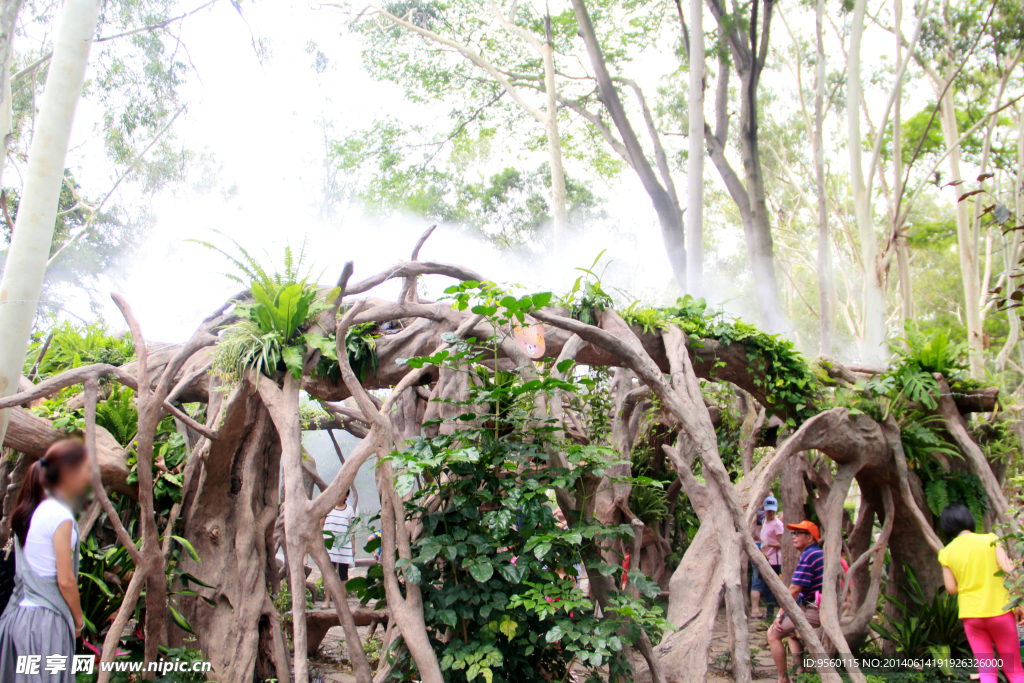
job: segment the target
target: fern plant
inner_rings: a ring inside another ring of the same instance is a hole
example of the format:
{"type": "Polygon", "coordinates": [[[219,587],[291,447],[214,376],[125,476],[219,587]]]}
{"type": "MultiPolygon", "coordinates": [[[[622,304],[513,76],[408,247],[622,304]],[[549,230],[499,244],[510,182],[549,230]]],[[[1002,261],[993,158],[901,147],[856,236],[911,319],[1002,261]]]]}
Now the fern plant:
{"type": "Polygon", "coordinates": [[[584,274],[576,279],[570,290],[561,300],[562,305],[569,309],[570,317],[590,325],[596,325],[598,321],[598,314],[613,306],[613,298],[602,289],[601,278],[594,270],[606,251],[601,251],[589,268],[576,268],[584,274]]]}
{"type": "MultiPolygon", "coordinates": [[[[372,322],[351,326],[346,334],[345,345],[348,359],[354,373],[361,383],[374,375],[378,368],[378,360],[376,352],[377,324],[372,322]]],[[[335,333],[325,336],[315,333],[305,334],[304,340],[308,347],[319,349],[321,358],[313,372],[316,376],[327,377],[337,381],[340,377],[335,333]]]]}
{"type": "Polygon", "coordinates": [[[107,430],[117,441],[123,447],[127,446],[136,435],[138,428],[138,413],[135,401],[135,393],[131,388],[114,385],[111,390],[110,396],[107,400],[97,404],[96,411],[96,424],[107,430]]]}
{"type": "Polygon", "coordinates": [[[236,273],[226,272],[224,276],[246,288],[257,285],[272,298],[276,297],[279,289],[293,283],[303,283],[313,279],[311,268],[304,270],[306,255],[306,245],[304,241],[297,255],[288,244],[284,250],[281,271],[269,271],[237,241],[214,228],[213,232],[229,241],[233,244],[239,255],[235,256],[228,251],[208,241],[191,239],[190,241],[217,252],[226,258],[237,269],[236,273]]]}
{"type": "Polygon", "coordinates": [[[894,645],[898,653],[910,657],[922,657],[938,651],[946,651],[954,657],[964,656],[970,653],[965,632],[960,621],[957,596],[948,594],[943,587],[938,588],[932,596],[928,596],[912,568],[904,562],[906,578],[905,600],[885,592],[882,597],[897,608],[897,616],[882,614],[881,619],[870,624],[870,628],[894,645]]]}
{"type": "Polygon", "coordinates": [[[943,472],[938,464],[933,464],[915,470],[922,482],[928,507],[937,519],[946,506],[952,504],[964,505],[970,510],[975,519],[977,528],[983,528],[984,513],[989,510],[989,501],[979,478],[975,474],[964,472],[943,472]]]}
{"type": "MultiPolygon", "coordinates": [[[[107,325],[101,321],[83,325],[79,325],[69,321],[65,321],[52,327],[50,342],[37,370],[37,376],[44,378],[49,377],[73,368],[96,363],[104,363],[116,366],[122,365],[134,359],[135,353],[134,344],[130,336],[126,334],[117,335],[112,333],[107,325]]],[[[31,373],[48,335],[42,335],[29,346],[26,356],[24,370],[26,376],[31,373]]]]}
{"type": "Polygon", "coordinates": [[[627,324],[641,327],[645,334],[654,334],[667,329],[671,324],[666,312],[662,309],[644,306],[640,301],[635,301],[618,313],[627,324]]]}
{"type": "Polygon", "coordinates": [[[283,370],[297,378],[301,377],[303,360],[308,350],[322,347],[304,334],[307,323],[329,306],[328,302],[337,296],[339,290],[333,289],[321,300],[316,286],[308,283],[310,271],[302,272],[305,256],[305,246],[296,257],[289,246],[285,248],[282,272],[269,272],[235,240],[230,240],[239,252],[237,257],[209,242],[197,242],[225,256],[238,269],[238,274],[225,274],[228,278],[247,286],[253,297],[253,303],[238,305],[235,311],[241,320],[226,331],[218,347],[213,367],[229,378],[238,379],[250,370],[274,378],[283,370]]]}
{"type": "Polygon", "coordinates": [[[964,367],[963,359],[966,348],[965,344],[953,342],[945,331],[935,331],[928,335],[924,334],[915,325],[908,325],[907,337],[890,342],[890,348],[893,353],[893,360],[886,372],[875,377],[866,384],[867,389],[875,395],[889,397],[889,402],[885,416],[891,413],[899,414],[912,404],[931,410],[936,408],[939,385],[933,374],[939,373],[953,380],[964,367]]]}
{"type": "Polygon", "coordinates": [[[957,459],[962,459],[962,453],[945,438],[941,418],[937,416],[924,414],[919,411],[912,411],[900,421],[901,440],[909,465],[913,468],[924,467],[933,457],[935,453],[957,459]]]}
{"type": "Polygon", "coordinates": [[[657,486],[633,485],[629,500],[629,507],[632,512],[643,521],[646,526],[657,526],[669,515],[669,509],[666,490],[657,486]]]}

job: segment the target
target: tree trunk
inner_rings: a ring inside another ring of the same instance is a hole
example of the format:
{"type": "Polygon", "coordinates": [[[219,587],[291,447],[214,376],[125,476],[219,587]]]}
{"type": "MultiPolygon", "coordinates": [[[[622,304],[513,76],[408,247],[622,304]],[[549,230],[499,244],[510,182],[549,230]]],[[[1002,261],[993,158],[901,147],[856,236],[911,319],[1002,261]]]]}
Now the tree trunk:
{"type": "Polygon", "coordinates": [[[865,182],[862,161],[862,143],[860,123],[860,106],[862,99],[861,66],[860,54],[864,28],[867,0],[857,0],[854,7],[847,63],[847,124],[852,198],[860,243],[864,272],[863,295],[863,332],[861,354],[863,360],[877,362],[885,359],[885,302],[882,287],[878,248],[872,214],[872,201],[865,182]]]}
{"type": "Polygon", "coordinates": [[[763,325],[771,332],[781,332],[785,330],[785,319],[774,267],[774,251],[770,215],[767,207],[762,166],[760,162],[756,91],[758,78],[751,70],[745,70],[740,72],[741,88],[745,92],[740,111],[740,121],[741,159],[743,164],[747,192],[750,199],[750,225],[747,233],[747,244],[756,296],[763,325]]]}
{"type": "MultiPolygon", "coordinates": [[[[979,257],[978,242],[973,233],[967,201],[956,201],[955,208],[958,248],[964,297],[965,322],[967,327],[969,359],[971,376],[979,379],[984,372],[983,339],[979,284],[979,257]]],[[[960,183],[962,177],[960,168],[961,154],[959,143],[960,135],[956,118],[954,94],[954,86],[949,85],[939,104],[941,128],[949,154],[948,159],[950,174],[951,191],[957,200],[964,190],[960,183]]],[[[940,84],[936,83],[936,88],[941,88],[940,84]]]]}
{"type": "Polygon", "coordinates": [[[741,216],[747,245],[755,293],[762,325],[772,332],[785,332],[785,318],[774,268],[774,247],[765,193],[763,170],[759,156],[758,103],[757,91],[760,77],[767,57],[774,0],[763,0],[764,14],[759,18],[760,2],[756,0],[749,5],[749,34],[744,34],[738,29],[736,20],[719,0],[707,0],[709,8],[718,24],[719,32],[725,39],[741,82],[739,114],[740,132],[740,156],[744,169],[745,184],[741,183],[725,156],[729,128],[728,91],[729,66],[726,59],[721,58],[716,97],[716,122],[714,134],[704,127],[712,158],[741,216]]]}
{"type": "MultiPolygon", "coordinates": [[[[1019,311],[1009,310],[1008,315],[1010,331],[1005,342],[996,359],[996,367],[1000,372],[1004,371],[1010,355],[1017,348],[1021,333],[1019,311]]],[[[1004,250],[1005,268],[1008,280],[1006,286],[1007,291],[1012,291],[1020,280],[1009,275],[1015,270],[1020,251],[1021,236],[1019,231],[1012,231],[1011,235],[1004,235],[1004,250]]],[[[1024,177],[1024,113],[1017,111],[1017,145],[1016,149],[1017,175],[1018,179],[1024,177]]],[[[1019,217],[1024,209],[1024,192],[1018,183],[1013,192],[1013,197],[1015,213],[1019,217]]]]}
{"type": "Polygon", "coordinates": [[[831,355],[832,333],[834,319],[832,314],[833,282],[826,191],[825,158],[823,143],[824,99],[827,57],[824,48],[824,0],[818,0],[816,7],[816,47],[815,96],[814,103],[815,111],[814,128],[812,142],[814,159],[818,217],[817,265],[818,269],[819,303],[819,354],[831,355]]]}
{"type": "Polygon", "coordinates": [[[213,591],[196,586],[196,590],[214,601],[214,606],[198,599],[182,601],[182,611],[196,632],[197,646],[211,659],[216,680],[226,683],[251,683],[259,659],[261,670],[277,670],[279,680],[287,680],[287,653],[260,650],[260,641],[272,643],[280,639],[278,619],[268,591],[268,566],[276,549],[266,541],[278,514],[280,446],[265,409],[245,382],[227,396],[219,415],[220,437],[197,456],[205,460],[194,491],[186,491],[183,506],[184,536],[195,548],[202,561],[196,564],[186,555],[181,568],[214,586],[213,591]]]}
{"type": "Polygon", "coordinates": [[[13,131],[12,90],[10,66],[13,55],[13,41],[15,34],[17,18],[24,0],[1,0],[0,5],[0,60],[2,67],[0,90],[0,152],[0,187],[2,187],[3,170],[6,163],[6,158],[13,131]]]}
{"type": "Polygon", "coordinates": [[[547,97],[545,125],[551,171],[551,208],[553,220],[553,250],[554,262],[559,262],[565,258],[568,223],[567,218],[567,205],[565,177],[558,119],[557,87],[555,77],[554,53],[551,41],[550,17],[547,17],[547,41],[542,46],[545,77],[545,86],[547,97]]]}
{"type": "MultiPolygon", "coordinates": [[[[977,241],[972,233],[967,202],[957,201],[955,206],[958,246],[965,303],[965,321],[967,328],[971,377],[980,378],[984,371],[984,351],[979,286],[979,272],[978,261],[980,257],[977,246],[977,241]]],[[[949,156],[949,168],[952,182],[961,181],[960,160],[961,154],[958,142],[960,136],[955,115],[955,104],[951,86],[943,97],[941,105],[940,120],[946,143],[952,150],[949,156]]],[[[959,183],[951,189],[958,198],[962,191],[959,183]]]]}
{"type": "MultiPolygon", "coordinates": [[[[900,200],[903,194],[902,131],[901,96],[893,99],[893,207],[891,215],[892,231],[892,239],[895,243],[902,308],[899,326],[902,336],[906,336],[905,323],[914,318],[913,292],[909,259],[909,249],[902,230],[903,222],[898,215],[900,200]]],[[[894,0],[894,23],[896,27],[896,70],[898,74],[903,67],[903,40],[901,31],[902,21],[902,0],[894,0]]]]}
{"type": "Polygon", "coordinates": [[[703,24],[703,0],[690,0],[689,79],[688,107],[689,121],[687,179],[686,248],[687,270],[686,292],[695,297],[702,297],[704,293],[703,272],[703,196],[704,146],[704,79],[705,57],[703,24]]]}
{"type": "Polygon", "coordinates": [[[659,220],[667,255],[678,285],[683,290],[687,288],[685,233],[682,215],[675,198],[661,184],[645,153],[627,116],[617,88],[608,71],[605,59],[584,0],[572,0],[572,4],[598,84],[600,97],[620,134],[630,165],[634,169],[651,200],[659,220]]]}
{"type": "Polygon", "coordinates": [[[701,682],[706,680],[711,636],[721,603],[725,581],[721,550],[715,526],[709,519],[710,513],[702,521],[697,533],[670,581],[667,619],[679,630],[667,632],[656,649],[665,671],[667,680],[673,683],[685,681],[701,682]]]}
{"type": "MultiPolygon", "coordinates": [[[[82,88],[92,37],[97,27],[98,0],[68,0],[61,17],[41,104],[37,128],[31,145],[24,189],[0,287],[0,360],[0,398],[17,392],[29,339],[41,292],[54,229],[64,171],[64,166],[75,110],[82,88]]],[[[0,444],[5,434],[9,411],[0,411],[0,444]]]]}

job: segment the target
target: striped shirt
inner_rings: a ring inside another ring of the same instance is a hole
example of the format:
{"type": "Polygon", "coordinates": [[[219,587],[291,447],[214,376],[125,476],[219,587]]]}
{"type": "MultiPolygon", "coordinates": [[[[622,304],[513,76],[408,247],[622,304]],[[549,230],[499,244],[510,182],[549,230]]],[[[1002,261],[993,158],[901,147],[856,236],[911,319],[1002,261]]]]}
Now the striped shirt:
{"type": "Polygon", "coordinates": [[[325,518],[323,530],[325,535],[333,535],[334,541],[328,551],[331,561],[336,564],[344,564],[351,567],[355,566],[352,537],[350,531],[355,515],[354,508],[350,505],[343,510],[332,509],[325,518]]]}
{"type": "Polygon", "coordinates": [[[823,552],[816,543],[811,543],[802,553],[798,564],[793,575],[792,584],[801,587],[800,602],[814,601],[815,593],[821,591],[823,578],[824,558],[823,552]]]}

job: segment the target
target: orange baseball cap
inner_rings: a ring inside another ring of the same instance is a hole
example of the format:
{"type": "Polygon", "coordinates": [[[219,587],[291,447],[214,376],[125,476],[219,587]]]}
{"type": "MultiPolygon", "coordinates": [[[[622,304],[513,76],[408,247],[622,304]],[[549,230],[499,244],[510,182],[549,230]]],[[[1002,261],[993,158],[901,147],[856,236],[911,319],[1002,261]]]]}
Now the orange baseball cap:
{"type": "Polygon", "coordinates": [[[792,530],[799,530],[809,532],[816,542],[820,542],[819,527],[812,522],[806,520],[797,524],[790,524],[786,525],[786,528],[792,530]]]}

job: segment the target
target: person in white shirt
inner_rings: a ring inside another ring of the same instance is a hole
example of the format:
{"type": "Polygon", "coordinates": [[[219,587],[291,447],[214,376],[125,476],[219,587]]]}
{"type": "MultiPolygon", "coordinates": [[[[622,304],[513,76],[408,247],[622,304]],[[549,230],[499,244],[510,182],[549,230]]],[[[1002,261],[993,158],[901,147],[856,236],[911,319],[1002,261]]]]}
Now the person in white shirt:
{"type": "Polygon", "coordinates": [[[77,583],[79,536],[69,503],[83,494],[91,482],[89,460],[85,446],[78,440],[64,440],[51,445],[44,456],[30,466],[10,520],[15,537],[16,567],[15,588],[0,620],[0,681],[7,683],[74,683],[71,665],[63,671],[51,671],[41,668],[38,673],[17,673],[17,661],[20,656],[64,656],[68,662],[75,651],[75,638],[81,635],[84,623],[77,583]]]}
{"type": "MultiPolygon", "coordinates": [[[[343,584],[348,581],[350,567],[355,567],[355,541],[354,536],[351,532],[356,513],[353,507],[346,504],[350,492],[346,491],[337,506],[327,514],[321,525],[325,535],[331,537],[333,541],[328,549],[328,553],[341,579],[343,584]]],[[[326,609],[330,608],[330,593],[325,591],[326,595],[322,608],[326,609]]]]}

